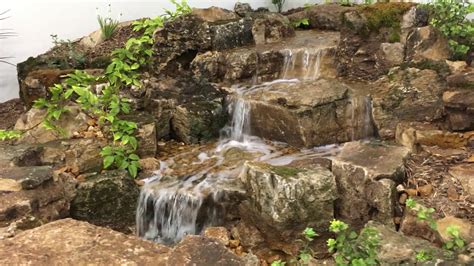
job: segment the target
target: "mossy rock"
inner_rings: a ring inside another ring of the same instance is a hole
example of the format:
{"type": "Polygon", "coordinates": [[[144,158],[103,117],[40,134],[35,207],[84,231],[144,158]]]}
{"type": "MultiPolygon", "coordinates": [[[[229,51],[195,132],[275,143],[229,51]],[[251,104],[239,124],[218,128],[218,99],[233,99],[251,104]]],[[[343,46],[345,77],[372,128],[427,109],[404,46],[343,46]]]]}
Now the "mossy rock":
{"type": "Polygon", "coordinates": [[[76,195],[71,204],[71,216],[76,219],[80,220],[84,220],[96,225],[102,226],[106,226],[119,231],[130,233],[130,228],[133,227],[135,221],[136,203],[139,196],[139,189],[133,178],[130,177],[126,171],[109,171],[92,176],[78,185],[76,195]]]}

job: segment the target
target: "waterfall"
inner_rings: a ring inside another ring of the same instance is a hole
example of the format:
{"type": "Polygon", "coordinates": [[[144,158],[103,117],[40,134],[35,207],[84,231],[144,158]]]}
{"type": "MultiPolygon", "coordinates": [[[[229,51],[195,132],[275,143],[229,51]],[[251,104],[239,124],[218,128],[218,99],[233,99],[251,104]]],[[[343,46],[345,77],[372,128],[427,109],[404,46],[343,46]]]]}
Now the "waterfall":
{"type": "Polygon", "coordinates": [[[250,134],[250,120],[249,116],[250,110],[250,104],[243,98],[243,94],[239,91],[237,94],[237,98],[234,103],[233,106],[232,118],[230,134],[231,134],[231,140],[240,141],[240,142],[244,141],[244,137],[250,134]]]}
{"type": "Polygon", "coordinates": [[[374,136],[374,130],[372,116],[372,99],[368,96],[353,96],[351,99],[351,116],[352,126],[351,124],[352,132],[352,137],[351,135],[352,140],[365,139],[374,136]]]}
{"type": "Polygon", "coordinates": [[[291,79],[295,78],[303,80],[315,80],[320,77],[321,61],[325,54],[325,49],[308,49],[298,49],[294,50],[288,49],[283,50],[282,53],[284,56],[284,64],[282,70],[281,78],[286,79],[291,79]]]}

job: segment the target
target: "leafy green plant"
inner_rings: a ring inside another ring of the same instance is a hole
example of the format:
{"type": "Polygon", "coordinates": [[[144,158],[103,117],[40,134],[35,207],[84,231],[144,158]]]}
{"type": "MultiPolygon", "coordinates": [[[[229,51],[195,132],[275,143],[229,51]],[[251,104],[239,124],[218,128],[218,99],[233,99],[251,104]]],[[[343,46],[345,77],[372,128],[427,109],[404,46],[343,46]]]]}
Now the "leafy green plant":
{"type": "Polygon", "coordinates": [[[351,0],[340,0],[340,5],[345,6],[350,6],[352,4],[351,0]]]}
{"type": "Polygon", "coordinates": [[[465,17],[470,13],[474,12],[474,3],[466,0],[434,0],[427,5],[431,12],[431,17],[430,24],[437,28],[447,39],[453,55],[454,59],[465,59],[468,52],[474,50],[474,24],[465,17]]]}
{"type": "Polygon", "coordinates": [[[310,22],[309,24],[309,19],[307,18],[303,18],[298,20],[297,20],[292,23],[294,28],[300,28],[304,26],[309,26],[310,22]]]}
{"type": "Polygon", "coordinates": [[[107,17],[103,17],[100,15],[97,16],[97,20],[99,24],[101,31],[102,35],[104,39],[108,39],[112,37],[112,36],[115,32],[116,31],[119,24],[119,21],[111,18],[110,16],[111,10],[111,4],[108,5],[109,9],[109,16],[107,17]]]}
{"type": "Polygon", "coordinates": [[[276,7],[277,10],[280,14],[283,10],[283,7],[286,1],[287,0],[272,0],[272,4],[276,7]]]}
{"type": "Polygon", "coordinates": [[[378,263],[376,257],[380,239],[379,241],[378,231],[372,227],[367,227],[362,230],[358,236],[356,232],[349,230],[349,226],[344,222],[337,220],[333,220],[330,224],[329,230],[336,234],[336,239],[332,238],[328,239],[327,244],[329,252],[336,252],[335,259],[337,265],[377,265],[378,263]]]}
{"type": "Polygon", "coordinates": [[[436,221],[433,217],[432,215],[436,209],[432,208],[427,208],[422,205],[417,203],[416,201],[411,198],[408,198],[405,203],[407,207],[415,211],[419,220],[426,221],[433,230],[437,229],[436,221]]]}
{"type": "Polygon", "coordinates": [[[188,5],[186,0],[181,0],[183,1],[179,2],[176,0],[171,0],[169,1],[175,5],[175,11],[172,11],[165,9],[166,14],[170,20],[175,19],[175,18],[184,14],[187,14],[192,12],[192,8],[188,5]]]}
{"type": "Polygon", "coordinates": [[[461,238],[460,234],[459,227],[454,225],[451,225],[447,227],[446,231],[450,237],[450,241],[449,239],[444,245],[444,248],[448,250],[455,251],[460,249],[464,247],[465,243],[463,239],[461,238]]]}
{"type": "Polygon", "coordinates": [[[433,255],[431,251],[423,250],[419,250],[421,251],[416,252],[416,257],[415,255],[416,260],[420,262],[424,262],[433,260],[433,255]]]}
{"type": "Polygon", "coordinates": [[[52,41],[55,47],[60,47],[65,46],[67,49],[66,58],[64,58],[63,62],[60,63],[61,67],[62,65],[63,64],[68,67],[70,63],[73,67],[78,67],[83,66],[86,60],[85,55],[77,50],[74,45],[74,44],[71,40],[67,40],[59,39],[59,37],[55,34],[51,34],[52,41]]]}
{"type": "Polygon", "coordinates": [[[281,260],[275,260],[277,261],[273,261],[271,264],[271,266],[285,266],[286,264],[287,263],[281,260]]]}
{"type": "Polygon", "coordinates": [[[143,36],[136,38],[131,38],[126,42],[125,47],[114,51],[112,61],[107,67],[103,75],[95,76],[90,75],[84,71],[77,70],[69,75],[63,84],[57,84],[49,88],[52,97],[48,99],[39,99],[34,103],[34,107],[48,110],[42,126],[52,130],[61,131],[55,124],[62,114],[68,111],[67,105],[72,101],[79,105],[86,114],[97,119],[98,123],[105,134],[111,140],[111,144],[102,149],[103,164],[105,169],[113,167],[128,170],[131,176],[136,177],[139,169],[139,157],[136,153],[138,146],[138,141],[135,134],[138,127],[136,123],[122,119],[122,115],[131,113],[129,99],[120,96],[120,91],[125,88],[136,89],[141,89],[140,71],[146,68],[149,64],[153,55],[153,34],[157,28],[162,26],[164,22],[191,12],[189,6],[183,1],[177,7],[177,11],[166,16],[134,22],[134,30],[142,32],[143,36]],[[96,84],[105,84],[104,88],[97,92],[91,88],[96,84]]]}
{"type": "Polygon", "coordinates": [[[21,131],[13,130],[0,130],[0,141],[10,140],[13,139],[20,138],[22,134],[22,132],[21,131]]]}

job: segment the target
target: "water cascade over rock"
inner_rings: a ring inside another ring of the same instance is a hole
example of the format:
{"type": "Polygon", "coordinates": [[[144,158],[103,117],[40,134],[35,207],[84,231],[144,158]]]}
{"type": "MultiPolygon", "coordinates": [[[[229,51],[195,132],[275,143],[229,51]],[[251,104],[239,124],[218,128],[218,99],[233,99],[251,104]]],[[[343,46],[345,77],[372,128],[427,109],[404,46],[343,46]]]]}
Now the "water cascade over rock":
{"type": "MultiPolygon", "coordinates": [[[[339,149],[335,146],[316,148],[312,147],[369,137],[373,135],[371,116],[370,98],[361,96],[351,98],[349,87],[331,77],[331,56],[332,43],[319,36],[319,43],[306,47],[307,39],[287,48],[274,47],[284,58],[278,78],[269,82],[260,82],[259,74],[265,72],[266,63],[257,60],[263,56],[256,56],[256,67],[250,85],[242,84],[232,86],[233,93],[228,97],[230,102],[228,109],[232,118],[229,124],[221,130],[221,139],[213,146],[191,155],[192,163],[181,167],[177,172],[173,169],[176,162],[181,160],[182,154],[161,162],[161,169],[155,176],[148,179],[142,189],[137,210],[137,232],[139,236],[165,244],[174,244],[188,234],[199,234],[205,227],[222,224],[236,215],[238,205],[249,196],[248,186],[260,175],[244,176],[249,170],[246,161],[257,162],[273,166],[269,168],[263,165],[261,169],[274,169],[276,175],[282,175],[281,181],[288,182],[292,184],[288,195],[296,193],[295,204],[283,205],[281,210],[267,210],[269,215],[274,212],[287,217],[285,222],[279,221],[281,227],[290,226],[294,213],[286,213],[290,205],[299,206],[305,203],[301,189],[313,181],[318,186],[335,188],[335,179],[331,172],[319,165],[327,165],[323,158],[335,155],[339,149]],[[292,164],[310,166],[315,170],[304,171],[291,182],[275,168],[292,164]],[[306,147],[302,150],[288,147],[287,143],[295,147],[306,147]]],[[[322,225],[333,217],[332,206],[334,199],[330,192],[327,197],[323,195],[317,200],[328,208],[323,215],[317,211],[307,214],[305,219],[314,220],[313,214],[317,214],[322,225]]],[[[287,186],[283,183],[273,188],[277,189],[287,186]]],[[[275,189],[274,195],[284,195],[275,189]]],[[[266,222],[272,225],[271,219],[266,222]]],[[[263,49],[260,45],[256,49],[263,49]]],[[[287,200],[281,197],[282,202],[287,200]]]]}

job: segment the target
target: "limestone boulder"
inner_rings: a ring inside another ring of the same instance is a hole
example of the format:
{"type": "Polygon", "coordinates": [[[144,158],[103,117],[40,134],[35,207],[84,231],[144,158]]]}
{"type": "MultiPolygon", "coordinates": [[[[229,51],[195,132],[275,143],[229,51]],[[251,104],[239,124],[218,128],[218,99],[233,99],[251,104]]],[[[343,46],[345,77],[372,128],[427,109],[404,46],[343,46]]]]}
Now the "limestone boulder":
{"type": "Polygon", "coordinates": [[[239,16],[244,17],[252,13],[253,11],[252,7],[248,3],[236,2],[235,6],[234,7],[234,12],[239,15],[239,16]]]}
{"type": "MultiPolygon", "coordinates": [[[[204,80],[200,80],[189,78],[174,79],[167,77],[162,78],[153,78],[146,84],[145,109],[155,120],[156,128],[156,138],[173,138],[186,143],[194,143],[212,138],[218,136],[220,129],[224,126],[227,121],[227,113],[224,107],[227,93],[204,80]]],[[[151,148],[154,145],[145,145],[151,148]]]]}
{"type": "Polygon", "coordinates": [[[433,257],[433,261],[443,258],[443,251],[425,240],[414,237],[406,236],[396,231],[392,228],[388,226],[373,222],[370,222],[365,226],[374,228],[378,233],[380,246],[377,252],[377,259],[381,265],[394,265],[413,264],[417,263],[416,254],[421,251],[429,252],[433,257]]]}
{"type": "Polygon", "coordinates": [[[320,79],[316,81],[290,83],[276,83],[263,90],[256,90],[246,95],[249,100],[251,109],[250,116],[252,134],[265,138],[285,142],[297,147],[310,147],[343,142],[368,137],[366,131],[371,131],[370,117],[365,117],[369,110],[357,110],[366,108],[368,105],[357,105],[350,99],[348,94],[349,90],[348,86],[335,80],[327,79],[320,79]],[[368,121],[366,125],[358,124],[361,120],[368,121]]]}
{"type": "Polygon", "coordinates": [[[309,19],[310,27],[316,29],[337,31],[341,29],[342,24],[342,20],[343,14],[349,11],[355,10],[355,7],[342,6],[338,4],[324,4],[322,5],[314,5],[297,12],[288,15],[288,17],[291,22],[295,22],[304,18],[309,19]]]}
{"type": "Polygon", "coordinates": [[[195,15],[204,21],[209,22],[215,22],[229,20],[233,20],[238,19],[238,15],[232,11],[217,7],[213,6],[212,7],[206,8],[193,8],[192,10],[192,14],[195,15]]]}
{"type": "Polygon", "coordinates": [[[431,26],[422,27],[416,28],[407,36],[406,51],[406,60],[409,62],[421,62],[425,60],[432,61],[444,61],[450,57],[450,50],[448,45],[448,41],[441,35],[441,33],[431,26]]]}
{"type": "Polygon", "coordinates": [[[245,17],[237,20],[229,21],[226,23],[215,23],[209,25],[209,29],[211,37],[211,44],[212,50],[224,50],[254,44],[254,41],[252,33],[252,28],[255,21],[249,17],[245,17]]]}
{"type": "Polygon", "coordinates": [[[474,226],[469,220],[457,218],[452,216],[448,216],[436,221],[437,226],[437,230],[441,236],[444,243],[452,239],[451,235],[448,232],[448,227],[458,227],[460,237],[467,243],[471,243],[474,239],[474,226]]]}
{"type": "Polygon", "coordinates": [[[460,131],[470,130],[474,129],[474,91],[471,89],[465,89],[451,90],[444,92],[442,98],[445,109],[447,113],[447,122],[450,128],[450,129],[460,131]]]}
{"type": "Polygon", "coordinates": [[[247,162],[241,175],[241,179],[247,192],[249,211],[253,213],[255,225],[260,228],[272,227],[277,229],[277,232],[307,226],[317,228],[322,228],[333,218],[334,202],[336,198],[336,185],[334,175],[328,170],[324,168],[316,166],[311,169],[304,169],[282,166],[273,166],[262,163],[255,163],[247,162]]]}
{"type": "Polygon", "coordinates": [[[336,202],[336,215],[349,221],[354,225],[361,225],[370,220],[374,220],[388,225],[393,227],[393,217],[397,202],[397,198],[396,185],[404,181],[405,177],[404,163],[409,154],[409,149],[399,146],[395,146],[378,142],[349,142],[344,144],[341,151],[332,161],[332,171],[336,178],[338,199],[336,202]]]}
{"type": "Polygon", "coordinates": [[[378,64],[383,65],[389,68],[400,65],[404,62],[405,48],[403,44],[399,42],[395,42],[397,43],[381,43],[379,51],[377,57],[378,64]]]}
{"type": "Polygon", "coordinates": [[[81,220],[84,220],[97,225],[106,226],[125,232],[130,232],[134,224],[135,220],[136,204],[139,194],[139,190],[138,186],[132,178],[124,171],[109,171],[90,176],[85,181],[78,183],[76,194],[71,203],[71,217],[81,220]]]}
{"type": "Polygon", "coordinates": [[[65,263],[77,265],[88,264],[122,264],[135,265],[139,264],[146,265],[166,265],[167,255],[169,248],[139,239],[133,236],[128,236],[118,232],[105,228],[94,226],[90,224],[70,219],[63,219],[19,234],[11,240],[0,241],[0,264],[47,264],[52,265],[65,263]],[[14,250],[24,250],[20,253],[14,250]]]}
{"type": "Polygon", "coordinates": [[[474,201],[474,164],[470,163],[472,164],[462,164],[454,166],[449,169],[449,173],[460,182],[463,188],[464,192],[464,193],[469,201],[474,201]]]}
{"type": "Polygon", "coordinates": [[[379,136],[385,139],[390,139],[395,137],[396,129],[397,124],[401,122],[431,122],[440,119],[443,114],[443,108],[441,100],[441,96],[445,88],[438,75],[434,70],[421,70],[413,68],[402,70],[395,67],[388,75],[383,77],[376,81],[373,85],[372,100],[373,98],[373,118],[378,130],[379,136]]]}
{"type": "Polygon", "coordinates": [[[265,13],[255,19],[252,30],[253,37],[256,45],[271,43],[276,43],[281,41],[285,38],[294,36],[295,32],[288,19],[282,15],[275,13],[265,13]]]}
{"type": "Polygon", "coordinates": [[[6,168],[0,169],[0,191],[16,191],[32,189],[36,188],[46,182],[52,180],[53,176],[53,172],[51,166],[33,166],[31,167],[18,167],[6,168]]]}
{"type": "Polygon", "coordinates": [[[70,106],[67,112],[63,113],[59,119],[53,123],[60,128],[62,132],[57,132],[53,130],[48,130],[41,125],[46,115],[46,110],[38,109],[31,109],[21,117],[18,120],[15,125],[15,130],[26,131],[18,141],[21,143],[27,143],[31,144],[44,143],[55,140],[73,137],[74,132],[85,131],[88,127],[87,121],[89,117],[77,106],[70,106]]]}

